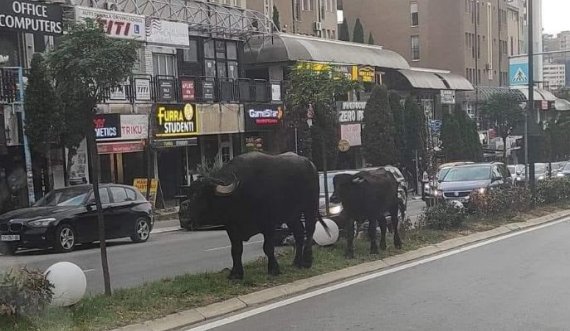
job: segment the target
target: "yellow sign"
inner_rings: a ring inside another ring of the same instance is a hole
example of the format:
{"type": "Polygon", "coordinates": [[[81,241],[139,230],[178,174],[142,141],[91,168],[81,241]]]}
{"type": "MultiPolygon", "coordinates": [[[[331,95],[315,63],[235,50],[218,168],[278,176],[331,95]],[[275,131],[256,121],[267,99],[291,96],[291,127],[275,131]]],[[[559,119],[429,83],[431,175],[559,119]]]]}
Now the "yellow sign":
{"type": "Polygon", "coordinates": [[[155,130],[157,138],[177,137],[179,138],[192,136],[198,134],[197,119],[197,112],[192,104],[158,104],[156,112],[156,125],[155,130]]]}
{"type": "Polygon", "coordinates": [[[360,81],[364,82],[371,83],[375,82],[375,68],[370,66],[352,66],[352,80],[356,81],[360,81]]]}
{"type": "MultiPolygon", "coordinates": [[[[151,185],[150,189],[149,202],[152,204],[153,208],[155,207],[158,188],[158,180],[156,179],[151,179],[151,185]]],[[[146,197],[147,187],[147,179],[145,178],[135,178],[133,182],[133,186],[137,188],[142,194],[142,195],[146,197]]]]}
{"type": "Polygon", "coordinates": [[[329,64],[316,62],[306,62],[300,61],[298,62],[297,63],[297,69],[306,69],[316,71],[326,71],[331,69],[331,67],[329,64]]]}

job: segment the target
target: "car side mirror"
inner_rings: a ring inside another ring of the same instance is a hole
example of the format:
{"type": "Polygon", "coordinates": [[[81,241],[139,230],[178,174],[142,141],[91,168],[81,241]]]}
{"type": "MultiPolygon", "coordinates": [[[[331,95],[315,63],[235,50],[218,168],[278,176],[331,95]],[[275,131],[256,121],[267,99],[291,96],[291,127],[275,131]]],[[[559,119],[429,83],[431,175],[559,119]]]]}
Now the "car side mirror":
{"type": "Polygon", "coordinates": [[[493,182],[499,181],[503,179],[502,177],[493,177],[492,179],[492,183],[493,182]]]}
{"type": "Polygon", "coordinates": [[[96,209],[96,203],[94,200],[92,201],[87,202],[86,207],[86,208],[88,211],[92,211],[92,210],[96,209]]]}

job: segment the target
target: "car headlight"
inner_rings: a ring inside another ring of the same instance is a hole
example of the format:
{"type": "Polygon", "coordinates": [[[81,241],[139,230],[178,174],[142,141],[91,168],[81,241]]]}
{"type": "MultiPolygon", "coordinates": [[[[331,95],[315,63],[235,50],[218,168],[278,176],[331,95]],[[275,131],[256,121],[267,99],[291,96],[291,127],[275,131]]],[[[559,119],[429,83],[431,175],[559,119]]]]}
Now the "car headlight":
{"type": "Polygon", "coordinates": [[[31,226],[32,227],[46,227],[52,222],[56,220],[55,218],[43,218],[45,219],[40,219],[28,222],[27,225],[31,226]]]}
{"type": "Polygon", "coordinates": [[[329,208],[329,214],[334,215],[340,214],[342,211],[342,205],[337,205],[329,208]]]}
{"type": "Polygon", "coordinates": [[[477,191],[478,193],[482,195],[485,194],[487,189],[485,188],[479,188],[477,191]]]}

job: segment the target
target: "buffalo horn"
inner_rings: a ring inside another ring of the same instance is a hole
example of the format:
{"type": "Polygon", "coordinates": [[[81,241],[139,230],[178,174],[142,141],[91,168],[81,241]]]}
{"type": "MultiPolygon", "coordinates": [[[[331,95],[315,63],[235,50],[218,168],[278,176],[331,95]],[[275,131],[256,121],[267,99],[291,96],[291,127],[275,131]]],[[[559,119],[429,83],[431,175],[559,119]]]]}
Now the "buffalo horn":
{"type": "Polygon", "coordinates": [[[228,185],[217,185],[215,191],[217,195],[224,196],[231,195],[237,187],[237,182],[234,182],[228,185]]]}

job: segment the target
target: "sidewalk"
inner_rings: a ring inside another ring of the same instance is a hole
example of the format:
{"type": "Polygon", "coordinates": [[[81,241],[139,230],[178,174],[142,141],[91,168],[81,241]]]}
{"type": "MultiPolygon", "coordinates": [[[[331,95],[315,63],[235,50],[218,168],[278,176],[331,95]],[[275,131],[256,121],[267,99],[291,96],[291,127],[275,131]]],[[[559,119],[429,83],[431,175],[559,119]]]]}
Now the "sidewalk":
{"type": "Polygon", "coordinates": [[[153,234],[169,232],[181,230],[180,226],[179,221],[178,219],[171,219],[169,220],[161,220],[155,221],[153,229],[151,233],[153,234]]]}

